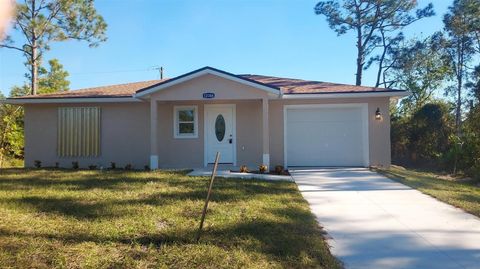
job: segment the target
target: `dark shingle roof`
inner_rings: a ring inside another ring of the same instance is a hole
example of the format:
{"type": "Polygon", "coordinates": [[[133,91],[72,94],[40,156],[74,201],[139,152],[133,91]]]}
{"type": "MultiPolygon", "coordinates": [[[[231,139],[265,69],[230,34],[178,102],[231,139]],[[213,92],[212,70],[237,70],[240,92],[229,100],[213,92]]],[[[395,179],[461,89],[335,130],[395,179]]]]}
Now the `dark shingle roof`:
{"type": "Polygon", "coordinates": [[[395,91],[390,89],[351,85],[335,83],[316,81],[310,81],[298,79],[275,77],[271,76],[255,75],[247,74],[249,75],[238,75],[243,77],[260,82],[264,84],[270,85],[275,87],[280,88],[283,94],[306,94],[329,93],[345,93],[368,92],[376,92],[395,91]]]}
{"type": "MultiPolygon", "coordinates": [[[[266,85],[281,90],[283,94],[313,94],[336,93],[356,93],[379,92],[403,92],[403,91],[381,88],[369,87],[317,81],[312,81],[297,79],[248,74],[236,75],[236,77],[266,85]]],[[[14,99],[46,99],[69,98],[81,98],[132,97],[136,92],[141,91],[161,83],[167,82],[169,79],[153,80],[129,83],[105,86],[82,89],[56,93],[30,96],[18,97],[14,99]]]]}
{"type": "Polygon", "coordinates": [[[19,99],[26,98],[44,99],[55,98],[95,98],[118,97],[131,97],[136,91],[159,83],[165,80],[148,80],[150,81],[145,81],[112,85],[95,87],[68,91],[49,94],[43,94],[26,96],[18,97],[19,99]]]}

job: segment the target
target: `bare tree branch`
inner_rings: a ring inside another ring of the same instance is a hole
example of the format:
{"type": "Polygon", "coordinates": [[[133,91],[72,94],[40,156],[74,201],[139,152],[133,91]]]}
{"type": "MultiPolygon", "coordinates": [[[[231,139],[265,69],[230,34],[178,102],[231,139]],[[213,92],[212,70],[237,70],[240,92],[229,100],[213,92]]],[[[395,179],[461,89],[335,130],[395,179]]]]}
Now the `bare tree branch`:
{"type": "Polygon", "coordinates": [[[27,54],[28,54],[30,53],[25,50],[24,49],[13,46],[8,45],[4,44],[0,44],[0,47],[11,49],[17,50],[27,54]]]}
{"type": "Polygon", "coordinates": [[[36,36],[40,37],[44,37],[43,36],[47,29],[47,27],[51,22],[57,15],[61,9],[61,6],[59,2],[57,2],[55,7],[49,15],[46,20],[44,24],[40,29],[40,33],[36,36]]]}

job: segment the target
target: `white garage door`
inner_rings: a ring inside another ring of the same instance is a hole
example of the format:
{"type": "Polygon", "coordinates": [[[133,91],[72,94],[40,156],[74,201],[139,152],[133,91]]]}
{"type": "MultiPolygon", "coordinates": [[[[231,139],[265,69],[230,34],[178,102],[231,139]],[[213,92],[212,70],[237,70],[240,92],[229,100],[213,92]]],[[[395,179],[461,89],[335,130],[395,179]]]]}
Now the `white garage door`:
{"type": "Polygon", "coordinates": [[[286,166],[368,166],[368,128],[367,109],[366,105],[336,105],[302,106],[286,106],[286,140],[286,166]]]}

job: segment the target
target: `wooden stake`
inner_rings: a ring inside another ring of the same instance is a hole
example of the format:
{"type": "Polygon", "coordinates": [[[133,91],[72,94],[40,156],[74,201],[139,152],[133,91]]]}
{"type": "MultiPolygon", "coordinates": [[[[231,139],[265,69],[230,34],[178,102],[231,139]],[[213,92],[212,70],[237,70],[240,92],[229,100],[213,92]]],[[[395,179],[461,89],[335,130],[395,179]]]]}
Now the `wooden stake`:
{"type": "Polygon", "coordinates": [[[217,170],[219,160],[220,156],[220,152],[217,152],[212,173],[208,191],[207,193],[207,197],[206,198],[205,203],[202,214],[200,225],[198,232],[197,231],[196,242],[198,243],[201,233],[206,215],[207,210],[209,201],[210,199],[211,192],[213,185],[214,180],[217,170]]]}

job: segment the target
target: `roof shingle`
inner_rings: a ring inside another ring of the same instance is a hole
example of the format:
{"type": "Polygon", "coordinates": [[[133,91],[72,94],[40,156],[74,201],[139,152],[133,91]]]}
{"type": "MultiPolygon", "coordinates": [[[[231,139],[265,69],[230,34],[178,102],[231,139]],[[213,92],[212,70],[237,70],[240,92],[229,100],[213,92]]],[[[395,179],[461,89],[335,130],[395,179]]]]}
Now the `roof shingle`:
{"type": "Polygon", "coordinates": [[[165,80],[152,80],[112,85],[72,90],[63,92],[59,92],[50,94],[43,94],[26,96],[18,97],[19,98],[36,98],[40,99],[61,98],[91,98],[124,97],[131,97],[136,91],[156,84],[165,81],[165,80]]]}
{"type": "MultiPolygon", "coordinates": [[[[310,81],[298,79],[286,78],[248,74],[236,75],[238,77],[264,84],[281,90],[283,94],[311,94],[334,93],[353,93],[376,92],[399,91],[390,89],[350,85],[344,84],[316,81],[310,81]]],[[[46,99],[69,98],[84,98],[131,97],[138,91],[167,81],[167,78],[162,80],[153,80],[129,83],[105,86],[82,89],[56,93],[30,96],[18,97],[14,99],[46,99]]]]}
{"type": "Polygon", "coordinates": [[[391,89],[379,88],[362,86],[358,86],[343,84],[326,82],[316,81],[310,81],[298,79],[275,77],[271,76],[255,75],[247,74],[249,75],[238,75],[243,77],[263,83],[269,85],[280,88],[283,94],[307,94],[330,93],[344,93],[367,92],[379,92],[392,91],[391,89]]]}

